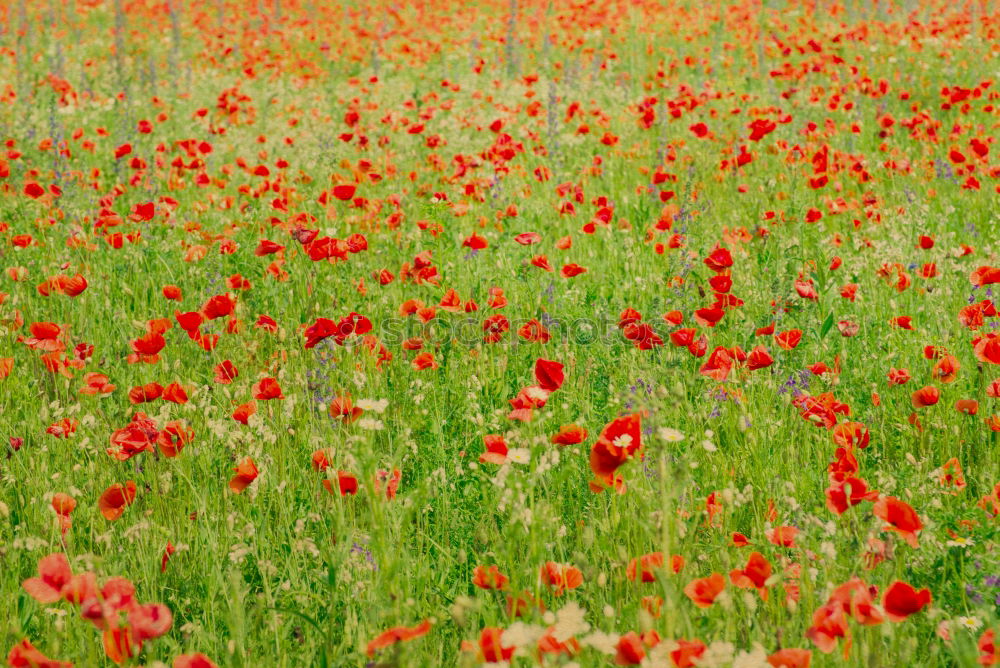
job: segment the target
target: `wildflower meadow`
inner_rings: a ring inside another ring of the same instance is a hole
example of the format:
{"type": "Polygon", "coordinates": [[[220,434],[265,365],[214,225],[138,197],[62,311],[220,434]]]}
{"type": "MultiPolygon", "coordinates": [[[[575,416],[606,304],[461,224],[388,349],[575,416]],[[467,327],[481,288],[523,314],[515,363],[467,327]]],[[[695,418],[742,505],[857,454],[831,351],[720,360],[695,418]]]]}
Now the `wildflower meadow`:
{"type": "Polygon", "coordinates": [[[1000,2],[973,0],[2,0],[0,19],[0,651],[11,668],[101,667],[490,666],[702,668],[953,667],[1000,665],[1000,314],[1000,2]]]}

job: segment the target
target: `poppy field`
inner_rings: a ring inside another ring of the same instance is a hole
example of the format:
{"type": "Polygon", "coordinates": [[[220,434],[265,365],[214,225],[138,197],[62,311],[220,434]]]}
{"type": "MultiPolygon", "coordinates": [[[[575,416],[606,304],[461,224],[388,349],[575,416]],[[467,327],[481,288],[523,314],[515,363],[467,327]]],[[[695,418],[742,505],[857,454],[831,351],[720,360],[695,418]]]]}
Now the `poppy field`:
{"type": "Polygon", "coordinates": [[[1000,611],[1000,220],[1000,3],[985,1],[482,0],[478,2],[277,0],[13,0],[0,4],[0,651],[12,668],[82,666],[606,666],[766,668],[999,665],[1000,611]]]}

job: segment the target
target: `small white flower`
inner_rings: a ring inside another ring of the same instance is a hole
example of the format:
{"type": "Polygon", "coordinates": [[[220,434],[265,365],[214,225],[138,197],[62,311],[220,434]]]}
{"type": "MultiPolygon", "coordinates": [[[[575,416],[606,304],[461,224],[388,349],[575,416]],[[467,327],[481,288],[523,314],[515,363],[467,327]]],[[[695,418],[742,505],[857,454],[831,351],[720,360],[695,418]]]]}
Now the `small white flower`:
{"type": "Polygon", "coordinates": [[[620,448],[625,448],[629,447],[632,443],[632,436],[629,434],[622,434],[613,440],[613,445],[620,448]]]}
{"type": "Polygon", "coordinates": [[[619,634],[611,634],[600,631],[594,631],[588,635],[580,638],[581,645],[588,646],[606,655],[614,655],[617,651],[617,645],[619,638],[619,634]]]}
{"type": "MultiPolygon", "coordinates": [[[[759,644],[756,642],[750,651],[741,651],[732,660],[732,668],[766,668],[770,665],[767,660],[767,651],[759,644]]],[[[703,663],[699,660],[696,664],[700,667],[709,664],[703,663]]],[[[722,665],[721,661],[710,665],[722,665]]],[[[730,644],[730,657],[732,657],[732,647],[730,644]]]]}
{"type": "Polygon", "coordinates": [[[530,450],[526,448],[513,448],[508,451],[507,456],[508,461],[520,464],[526,464],[530,462],[530,450]]]}
{"type": "Polygon", "coordinates": [[[356,405],[363,410],[372,412],[381,413],[387,408],[389,401],[386,399],[375,400],[371,399],[359,399],[356,405]]]}
{"type": "Polygon", "coordinates": [[[522,622],[515,622],[502,632],[501,639],[501,644],[517,648],[535,646],[546,631],[544,627],[537,625],[529,625],[522,622]]]}
{"type": "Polygon", "coordinates": [[[377,420],[372,418],[362,418],[358,421],[358,425],[361,429],[370,430],[381,430],[384,428],[384,424],[381,420],[377,420]]]}
{"type": "Polygon", "coordinates": [[[947,541],[946,545],[950,547],[954,547],[967,548],[973,545],[974,541],[970,538],[964,537],[956,537],[955,539],[947,541]]]}
{"type": "Polygon", "coordinates": [[[684,434],[675,429],[664,427],[659,429],[658,433],[661,439],[667,442],[679,442],[685,438],[684,434]]]}
{"type": "Polygon", "coordinates": [[[590,630],[590,625],[585,621],[586,611],[575,602],[569,602],[565,606],[555,613],[555,619],[549,624],[553,624],[553,635],[558,642],[564,642],[572,637],[585,633],[590,630]]]}
{"type": "Polygon", "coordinates": [[[971,631],[977,631],[982,625],[982,621],[976,617],[959,616],[956,621],[959,626],[971,631]]]}

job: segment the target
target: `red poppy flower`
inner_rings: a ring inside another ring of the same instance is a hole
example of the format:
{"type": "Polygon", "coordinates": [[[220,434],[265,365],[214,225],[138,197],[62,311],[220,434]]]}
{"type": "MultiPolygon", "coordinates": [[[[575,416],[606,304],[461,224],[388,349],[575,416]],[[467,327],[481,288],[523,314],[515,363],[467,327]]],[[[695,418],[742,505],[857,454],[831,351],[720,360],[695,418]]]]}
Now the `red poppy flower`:
{"type": "Polygon", "coordinates": [[[160,603],[132,605],[128,612],[128,620],[133,639],[138,647],[148,641],[162,636],[168,632],[172,626],[172,614],[168,607],[160,603]]]}
{"type": "Polygon", "coordinates": [[[610,423],[605,427],[591,451],[590,464],[592,472],[600,478],[605,478],[612,474],[629,458],[641,449],[641,419],[638,413],[619,418],[610,423]]]}
{"type": "Polygon", "coordinates": [[[970,281],[973,285],[980,286],[984,286],[990,284],[1000,283],[1000,267],[981,266],[973,271],[970,276],[970,281]]]}
{"type": "Polygon", "coordinates": [[[980,665],[985,666],[995,665],[1000,662],[1000,655],[998,655],[996,645],[996,632],[992,629],[987,629],[980,637],[977,643],[977,648],[980,653],[978,661],[980,665]]]}
{"type": "Polygon", "coordinates": [[[551,338],[551,334],[548,330],[541,322],[536,319],[532,319],[523,325],[518,329],[518,335],[523,339],[529,342],[536,343],[548,343],[551,338]]]}
{"type": "Polygon", "coordinates": [[[873,490],[869,491],[864,480],[853,476],[849,476],[838,482],[834,482],[825,492],[827,509],[839,515],[843,514],[848,508],[856,505],[865,500],[876,501],[878,497],[877,492],[873,490]]]}
{"type": "Polygon", "coordinates": [[[346,424],[357,420],[364,413],[360,407],[354,406],[349,394],[345,394],[334,398],[330,405],[329,410],[330,415],[335,419],[339,419],[346,424]]]}
{"type": "Polygon", "coordinates": [[[66,555],[62,553],[53,553],[39,560],[37,568],[39,577],[26,579],[22,584],[26,592],[42,604],[53,603],[61,599],[64,591],[70,582],[72,577],[70,566],[66,555]]]}
{"type": "Polygon", "coordinates": [[[205,654],[198,653],[192,654],[185,654],[175,657],[171,668],[218,668],[216,664],[209,659],[205,654]]]}
{"type": "MultiPolygon", "coordinates": [[[[626,569],[626,577],[631,581],[635,581],[638,577],[641,582],[649,583],[656,581],[656,572],[664,568],[664,554],[661,552],[653,552],[640,557],[631,559],[626,569]]],[[[682,558],[674,570],[675,574],[683,565],[682,558]]],[[[672,566],[678,563],[672,558],[672,566]]]]}
{"type": "Polygon", "coordinates": [[[229,480],[229,487],[234,493],[239,494],[243,492],[258,476],[259,472],[252,458],[247,457],[242,460],[238,466],[233,469],[236,474],[229,480]]]}
{"type": "Polygon", "coordinates": [[[506,462],[508,448],[502,435],[496,434],[488,434],[483,436],[484,444],[486,448],[485,452],[480,456],[479,461],[482,463],[488,463],[500,465],[506,462]]]}
{"type": "Polygon", "coordinates": [[[239,405],[232,414],[233,419],[245,425],[247,424],[250,417],[256,413],[257,409],[255,400],[239,405]]]}
{"type": "Polygon", "coordinates": [[[685,586],[684,591],[685,595],[697,606],[701,608],[709,608],[725,587],[725,579],[723,575],[719,573],[713,573],[709,576],[704,578],[693,580],[685,586]]]}
{"type": "Polygon", "coordinates": [[[553,589],[553,593],[557,596],[561,595],[564,591],[575,589],[582,585],[583,581],[583,577],[581,571],[577,568],[568,564],[563,564],[551,561],[547,561],[541,568],[541,583],[547,585],[553,589]]]}
{"type": "Polygon", "coordinates": [[[551,443],[565,446],[578,444],[584,441],[587,437],[587,430],[574,424],[561,426],[558,433],[554,434],[551,438],[551,443]]]}
{"type": "Polygon", "coordinates": [[[182,299],[182,293],[180,288],[174,285],[167,285],[162,288],[162,293],[165,299],[179,301],[182,299]]]}
{"type": "Polygon", "coordinates": [[[503,629],[494,627],[486,627],[481,631],[478,643],[478,652],[483,661],[496,663],[509,661],[512,657],[516,648],[512,646],[503,645],[501,641],[503,629]]]}
{"type": "Polygon", "coordinates": [[[186,404],[189,399],[186,391],[179,383],[171,383],[163,388],[162,398],[166,401],[178,404],[186,404]]]}
{"type": "Polygon", "coordinates": [[[76,500],[71,496],[62,492],[54,494],[51,503],[51,505],[56,514],[67,519],[77,505],[76,500]]]}
{"type": "Polygon", "coordinates": [[[463,247],[467,247],[473,250],[483,250],[489,246],[487,239],[477,234],[474,233],[465,239],[462,244],[463,247]]]}
{"type": "Polygon", "coordinates": [[[239,372],[233,363],[229,360],[225,360],[216,366],[215,366],[213,370],[215,374],[214,381],[220,384],[229,384],[239,376],[239,372]]]}
{"type": "Polygon", "coordinates": [[[266,239],[261,239],[258,243],[258,245],[254,252],[255,256],[261,257],[277,253],[284,250],[285,246],[276,243],[266,239]]]}
{"type": "Polygon", "coordinates": [[[714,328],[721,320],[725,314],[725,310],[718,306],[712,306],[698,309],[693,312],[692,316],[696,323],[704,327],[714,328]]]}
{"type": "Polygon", "coordinates": [[[918,539],[917,534],[923,527],[922,522],[914,509],[907,503],[897,498],[889,496],[883,496],[873,505],[873,514],[887,523],[883,530],[896,531],[914,548],[918,548],[918,539]]]}
{"type": "Polygon", "coordinates": [[[935,386],[926,386],[912,393],[911,402],[913,407],[917,409],[934,405],[940,400],[940,391],[935,386]]]}
{"type": "Polygon", "coordinates": [[[774,668],[809,668],[811,660],[811,651],[797,648],[785,648],[775,652],[767,657],[767,662],[774,668]]]}
{"type": "Polygon", "coordinates": [[[109,378],[105,375],[100,373],[90,372],[84,375],[83,379],[85,386],[80,389],[79,393],[85,395],[98,395],[96,394],[106,395],[114,391],[116,386],[109,383],[109,378]]]}
{"type": "Polygon", "coordinates": [[[766,531],[765,534],[770,542],[780,547],[786,547],[790,548],[795,547],[795,538],[799,531],[798,528],[790,526],[780,526],[766,531]]]}
{"type": "Polygon", "coordinates": [[[133,638],[131,630],[128,626],[120,627],[107,628],[102,635],[104,649],[107,657],[115,663],[122,663],[127,659],[132,657],[140,650],[133,638]]]}
{"type": "Polygon", "coordinates": [[[563,364],[550,360],[539,358],[535,361],[534,374],[536,380],[541,388],[549,392],[553,392],[557,390],[562,386],[564,379],[563,364]]]}
{"type": "Polygon", "coordinates": [[[681,638],[676,641],[677,647],[668,653],[672,662],[677,668],[691,668],[698,665],[698,659],[704,655],[707,649],[706,645],[698,640],[688,640],[681,638]]]}
{"type": "Polygon", "coordinates": [[[49,658],[31,644],[31,642],[26,638],[11,649],[7,657],[8,665],[15,668],[73,668],[73,663],[60,661],[49,658]]]}
{"type": "Polygon", "coordinates": [[[184,422],[175,420],[167,423],[162,431],[160,431],[156,439],[156,443],[160,451],[165,457],[170,458],[176,457],[183,449],[187,445],[194,441],[194,433],[193,429],[187,428],[184,422]]]}
{"type": "Polygon", "coordinates": [[[205,319],[211,320],[232,315],[234,313],[236,302],[232,295],[228,294],[214,296],[208,299],[201,309],[201,313],[205,319]]]}
{"type": "Polygon", "coordinates": [[[710,288],[717,293],[728,293],[732,286],[732,277],[728,274],[717,274],[709,279],[710,288]]]}
{"type": "Polygon", "coordinates": [[[901,385],[907,383],[911,378],[909,371],[905,369],[900,369],[890,368],[888,375],[888,381],[890,386],[895,385],[901,385]]]}
{"type": "Polygon", "coordinates": [[[762,599],[767,600],[768,594],[766,582],[772,573],[772,565],[758,552],[753,552],[748,558],[746,566],[742,569],[735,569],[730,572],[730,581],[739,588],[756,588],[762,599]]]}
{"type": "Polygon", "coordinates": [[[819,296],[811,280],[798,279],[794,282],[794,286],[799,296],[805,299],[818,300],[819,296]]]}
{"type": "Polygon", "coordinates": [[[960,367],[959,361],[953,355],[943,355],[936,363],[933,367],[931,373],[932,377],[941,382],[946,384],[954,382],[956,380],[960,367]]]}
{"type": "Polygon", "coordinates": [[[409,641],[427,634],[431,628],[431,622],[426,620],[413,627],[394,627],[382,633],[367,644],[366,651],[369,658],[373,657],[378,650],[393,645],[397,643],[409,641]]]}
{"type": "Polygon", "coordinates": [[[837,425],[832,429],[831,433],[833,441],[836,445],[849,448],[856,447],[860,449],[864,449],[868,447],[870,439],[869,431],[863,423],[857,422],[845,422],[837,425]]]}
{"type": "Polygon", "coordinates": [[[502,314],[497,314],[487,318],[483,321],[484,343],[498,343],[503,337],[504,333],[508,331],[510,326],[508,319],[502,314]]]}
{"type": "Polygon", "coordinates": [[[107,453],[120,461],[125,461],[138,454],[152,450],[159,431],[158,426],[142,412],[137,412],[130,423],[124,427],[115,431],[108,440],[113,447],[108,449],[107,453]]]}
{"type": "Polygon", "coordinates": [[[771,366],[774,362],[773,358],[763,345],[756,345],[747,356],[746,368],[750,370],[755,370],[771,366]]]}
{"type": "Polygon", "coordinates": [[[376,470],[374,485],[376,495],[382,495],[384,486],[384,494],[386,499],[390,501],[395,498],[401,481],[402,475],[400,469],[393,469],[391,473],[388,470],[376,470]]]}
{"type": "Polygon", "coordinates": [[[132,504],[135,498],[137,489],[134,481],[129,480],[124,485],[116,483],[108,487],[100,496],[98,505],[101,513],[107,520],[112,521],[121,516],[124,512],[126,507],[132,504]]]}
{"type": "Polygon", "coordinates": [[[474,569],[472,581],[475,586],[482,589],[489,590],[493,589],[500,590],[505,588],[509,580],[506,576],[501,573],[496,565],[485,567],[480,565],[474,569]]]}
{"type": "Polygon", "coordinates": [[[252,391],[254,399],[260,400],[285,399],[280,386],[275,378],[271,377],[266,377],[254,384],[252,391]]]}
{"type": "Polygon", "coordinates": [[[901,622],[911,615],[919,611],[930,603],[932,599],[931,592],[925,588],[918,591],[907,583],[898,580],[890,584],[883,594],[882,604],[890,621],[901,622]]]}
{"type": "Polygon", "coordinates": [[[131,364],[142,362],[145,363],[156,363],[159,359],[158,353],[165,347],[166,343],[162,334],[155,332],[151,332],[130,342],[133,353],[127,357],[127,361],[131,364]]]}
{"type": "Polygon", "coordinates": [[[79,423],[75,418],[64,418],[49,426],[46,430],[47,433],[58,438],[66,438],[72,435],[77,430],[79,423]]]}
{"type": "Polygon", "coordinates": [[[966,483],[962,467],[958,459],[952,456],[941,468],[941,474],[939,478],[939,484],[946,488],[954,487],[958,492],[966,487],[966,483]]]}
{"type": "Polygon", "coordinates": [[[359,482],[356,476],[345,471],[337,471],[336,490],[334,487],[334,481],[326,479],[321,482],[329,494],[335,494],[339,493],[340,496],[351,496],[356,495],[359,488],[359,482]]]}
{"type": "Polygon", "coordinates": [[[616,646],[615,664],[622,666],[640,665],[646,656],[645,646],[641,637],[636,632],[632,631],[621,636],[620,637],[616,646]]]}
{"type": "Polygon", "coordinates": [[[973,340],[973,348],[976,359],[984,363],[1000,365],[1000,332],[989,332],[973,340]]]}
{"type": "Polygon", "coordinates": [[[733,259],[729,250],[722,247],[717,247],[703,260],[704,264],[710,268],[714,272],[719,273],[733,265],[733,259]]]}
{"type": "Polygon", "coordinates": [[[436,362],[432,353],[428,352],[425,352],[418,355],[412,360],[411,365],[414,370],[419,371],[430,370],[437,369],[439,365],[436,362]]]}
{"type": "Polygon", "coordinates": [[[789,350],[793,349],[798,345],[802,338],[802,331],[798,329],[794,329],[777,333],[774,338],[777,345],[784,350],[789,350]]]}
{"type": "Polygon", "coordinates": [[[165,573],[167,568],[168,563],[172,555],[176,553],[176,547],[168,540],[164,549],[164,551],[161,557],[161,573],[165,573]]]}
{"type": "Polygon", "coordinates": [[[960,399],[956,401],[955,407],[956,411],[968,415],[973,416],[977,414],[979,406],[979,402],[973,399],[960,399]]]}
{"type": "Polygon", "coordinates": [[[864,625],[877,625],[884,622],[884,615],[882,611],[874,602],[877,592],[877,588],[873,586],[867,586],[858,577],[853,579],[839,586],[830,595],[828,602],[839,602],[846,614],[850,614],[857,623],[864,625]]]}
{"type": "Polygon", "coordinates": [[[833,652],[836,647],[838,639],[848,637],[850,633],[846,614],[840,602],[828,602],[816,610],[813,615],[812,624],[806,631],[806,635],[817,647],[821,651],[827,654],[833,652]]]}

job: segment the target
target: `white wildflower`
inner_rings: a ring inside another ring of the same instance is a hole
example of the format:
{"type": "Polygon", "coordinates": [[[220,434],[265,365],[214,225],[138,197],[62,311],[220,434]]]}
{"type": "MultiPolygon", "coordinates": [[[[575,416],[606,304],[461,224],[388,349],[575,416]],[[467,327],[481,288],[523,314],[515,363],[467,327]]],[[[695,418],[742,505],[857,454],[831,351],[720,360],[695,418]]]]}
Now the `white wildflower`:
{"type": "Polygon", "coordinates": [[[531,647],[536,646],[541,637],[545,634],[546,629],[543,626],[527,624],[522,622],[515,622],[502,632],[500,643],[503,646],[512,646],[516,648],[531,647]]]}
{"type": "Polygon", "coordinates": [[[750,651],[742,651],[738,653],[732,661],[732,668],[771,668],[767,660],[767,652],[760,644],[756,643],[750,651]]]}
{"type": "Polygon", "coordinates": [[[957,622],[958,626],[970,631],[976,631],[982,626],[982,622],[978,617],[960,616],[955,621],[957,622]]]}
{"type": "Polygon", "coordinates": [[[553,637],[559,642],[566,642],[569,638],[588,632],[591,626],[585,621],[586,611],[575,602],[571,601],[558,610],[555,614],[554,624],[552,630],[553,637]]]}
{"type": "Polygon", "coordinates": [[[526,448],[513,448],[508,451],[507,456],[508,461],[520,464],[528,464],[530,461],[530,451],[526,448]]]}
{"type": "Polygon", "coordinates": [[[595,631],[579,640],[582,645],[591,647],[597,651],[607,655],[613,655],[617,653],[617,646],[619,639],[619,634],[611,634],[600,631],[595,631]]]}
{"type": "Polygon", "coordinates": [[[372,400],[374,399],[359,399],[356,404],[356,406],[367,412],[383,413],[389,404],[389,399],[372,400]]]}
{"type": "Polygon", "coordinates": [[[658,430],[658,434],[660,438],[667,442],[679,442],[685,438],[683,433],[675,429],[666,427],[663,427],[658,430]]]}
{"type": "MultiPolygon", "coordinates": [[[[709,645],[701,656],[693,660],[694,664],[700,668],[714,668],[729,665],[733,660],[734,646],[730,643],[722,641],[714,641],[709,645]]],[[[737,663],[732,664],[741,668],[758,668],[759,664],[752,664],[745,666],[741,666],[737,663]]]]}

